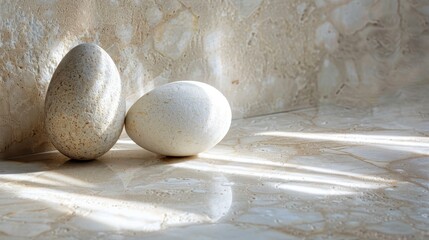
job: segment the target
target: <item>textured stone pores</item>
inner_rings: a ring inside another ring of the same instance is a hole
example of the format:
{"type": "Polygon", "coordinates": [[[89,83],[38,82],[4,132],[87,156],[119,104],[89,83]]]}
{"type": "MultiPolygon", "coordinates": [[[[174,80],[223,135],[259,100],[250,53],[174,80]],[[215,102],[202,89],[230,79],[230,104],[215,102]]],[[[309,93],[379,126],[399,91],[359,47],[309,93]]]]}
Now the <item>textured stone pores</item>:
{"type": "Polygon", "coordinates": [[[227,100],[217,89],[205,83],[190,81],[180,81],[164,85],[153,90],[141,97],[130,109],[127,114],[125,126],[129,137],[140,146],[150,151],[160,154],[170,156],[186,156],[195,155],[211,148],[221,141],[228,131],[231,123],[231,109],[227,100]]]}
{"type": "Polygon", "coordinates": [[[115,144],[121,133],[125,116],[125,101],[122,93],[121,80],[117,69],[112,59],[102,48],[94,44],[80,44],[69,52],[62,60],[55,71],[48,89],[45,102],[45,124],[48,135],[54,146],[63,154],[73,159],[87,160],[96,158],[104,154],[115,144]]]}

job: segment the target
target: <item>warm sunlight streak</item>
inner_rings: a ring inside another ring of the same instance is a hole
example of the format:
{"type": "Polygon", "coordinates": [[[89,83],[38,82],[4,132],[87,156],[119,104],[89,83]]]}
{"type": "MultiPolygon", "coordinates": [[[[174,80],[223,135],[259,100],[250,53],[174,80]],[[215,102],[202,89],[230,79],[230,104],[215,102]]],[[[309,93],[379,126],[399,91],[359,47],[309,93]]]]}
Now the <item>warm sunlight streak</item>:
{"type": "Polygon", "coordinates": [[[0,180],[10,181],[14,182],[15,181],[19,182],[20,181],[27,181],[31,184],[36,184],[48,186],[67,186],[90,187],[95,186],[91,183],[87,182],[61,174],[54,172],[50,171],[46,171],[42,173],[41,172],[29,174],[12,174],[0,175],[0,180]]]}
{"type": "MultiPolygon", "coordinates": [[[[141,195],[134,195],[131,201],[120,191],[117,195],[108,192],[107,196],[97,196],[100,190],[96,185],[89,182],[51,171],[27,174],[10,174],[0,175],[0,192],[7,192],[17,198],[31,200],[44,203],[56,210],[66,213],[74,212],[69,221],[74,225],[82,229],[105,231],[109,230],[150,231],[156,231],[171,226],[186,225],[196,223],[214,223],[229,213],[232,203],[232,184],[227,178],[220,174],[215,177],[215,181],[208,183],[207,192],[183,192],[187,195],[191,194],[196,204],[204,204],[204,208],[189,211],[185,209],[170,207],[169,202],[177,202],[175,198],[167,200],[151,190],[151,196],[141,195]]],[[[145,191],[146,186],[141,186],[138,191],[145,191]]]]}
{"type": "Polygon", "coordinates": [[[298,184],[290,183],[286,183],[284,184],[277,185],[274,187],[281,189],[297,192],[315,195],[347,195],[356,194],[356,191],[345,190],[343,189],[338,189],[330,187],[322,186],[306,186],[298,184]]]}
{"type": "Polygon", "coordinates": [[[243,165],[232,165],[220,164],[197,161],[189,161],[185,162],[179,162],[172,165],[179,168],[189,169],[207,172],[223,173],[227,174],[238,175],[249,177],[276,179],[287,181],[291,181],[310,182],[316,185],[319,183],[326,184],[330,184],[334,186],[339,186],[355,188],[370,189],[376,189],[389,186],[392,184],[380,181],[370,181],[350,178],[346,176],[324,174],[315,172],[296,171],[290,170],[286,171],[285,169],[277,168],[273,168],[267,169],[266,167],[250,165],[245,166],[243,165]]]}
{"type": "Polygon", "coordinates": [[[256,165],[277,167],[290,168],[291,170],[296,169],[311,171],[318,173],[337,175],[345,176],[346,177],[350,177],[363,180],[373,181],[387,183],[391,183],[395,182],[395,181],[375,176],[370,176],[353,173],[324,168],[307,166],[303,165],[294,164],[286,163],[271,161],[266,159],[256,158],[252,156],[241,157],[235,156],[229,156],[221,155],[206,153],[202,153],[198,156],[207,159],[214,159],[220,161],[233,162],[251,164],[256,165]]]}
{"type": "Polygon", "coordinates": [[[8,186],[0,186],[0,189],[14,194],[19,198],[32,200],[46,203],[59,211],[68,212],[70,208],[74,213],[71,217],[70,222],[80,228],[93,231],[95,229],[101,231],[121,230],[140,231],[156,231],[164,228],[170,226],[184,225],[193,223],[210,222],[215,222],[209,215],[192,213],[160,206],[158,203],[150,203],[120,199],[115,199],[115,197],[103,197],[87,194],[75,192],[70,192],[52,188],[36,187],[24,186],[17,183],[8,183],[8,186]]]}
{"type": "Polygon", "coordinates": [[[32,179],[32,182],[55,186],[69,186],[90,187],[94,187],[95,185],[87,181],[83,181],[77,178],[75,178],[51,171],[47,171],[36,179],[32,179]]]}
{"type": "Polygon", "coordinates": [[[371,144],[394,145],[401,146],[424,147],[429,147],[429,138],[425,137],[401,136],[387,136],[381,135],[359,134],[352,134],[330,133],[316,133],[294,132],[290,132],[275,131],[271,132],[263,132],[255,134],[257,136],[269,136],[280,137],[297,138],[315,140],[321,140],[342,142],[346,142],[360,144],[371,144]]]}

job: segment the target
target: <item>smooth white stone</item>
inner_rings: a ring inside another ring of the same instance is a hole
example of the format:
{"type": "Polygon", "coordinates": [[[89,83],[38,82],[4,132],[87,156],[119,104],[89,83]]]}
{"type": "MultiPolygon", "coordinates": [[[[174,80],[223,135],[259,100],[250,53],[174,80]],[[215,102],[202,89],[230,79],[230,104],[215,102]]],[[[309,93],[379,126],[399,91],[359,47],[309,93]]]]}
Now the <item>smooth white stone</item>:
{"type": "Polygon", "coordinates": [[[130,109],[127,115],[125,124],[127,132],[131,139],[144,148],[150,151],[164,155],[171,156],[184,156],[195,155],[211,148],[221,141],[228,131],[231,123],[231,110],[227,99],[216,89],[204,83],[191,81],[180,81],[164,85],[155,89],[141,97],[130,109]]]}
{"type": "Polygon", "coordinates": [[[121,80],[117,69],[112,59],[102,48],[94,44],[81,44],[74,48],[62,59],[53,76],[48,89],[45,102],[45,124],[48,135],[54,146],[62,153],[70,158],[84,160],[97,158],[107,152],[116,142],[122,130],[125,116],[125,102],[122,92],[121,80]]]}

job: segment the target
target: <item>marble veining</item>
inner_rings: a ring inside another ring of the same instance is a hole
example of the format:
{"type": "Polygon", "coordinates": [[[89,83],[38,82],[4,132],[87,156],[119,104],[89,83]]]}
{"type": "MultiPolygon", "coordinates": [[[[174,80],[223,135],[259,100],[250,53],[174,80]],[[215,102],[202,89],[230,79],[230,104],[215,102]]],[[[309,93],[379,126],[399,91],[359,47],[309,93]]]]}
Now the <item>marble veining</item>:
{"type": "Polygon", "coordinates": [[[385,98],[383,103],[374,108],[353,109],[335,106],[326,106],[233,121],[231,129],[225,139],[214,148],[195,157],[181,158],[166,158],[143,150],[125,136],[107,154],[95,161],[83,162],[72,161],[55,151],[0,161],[0,237],[11,239],[26,237],[41,239],[83,238],[88,239],[187,239],[191,238],[228,239],[423,239],[429,238],[429,152],[427,96],[428,87],[419,86],[409,89],[404,89],[385,98]]]}

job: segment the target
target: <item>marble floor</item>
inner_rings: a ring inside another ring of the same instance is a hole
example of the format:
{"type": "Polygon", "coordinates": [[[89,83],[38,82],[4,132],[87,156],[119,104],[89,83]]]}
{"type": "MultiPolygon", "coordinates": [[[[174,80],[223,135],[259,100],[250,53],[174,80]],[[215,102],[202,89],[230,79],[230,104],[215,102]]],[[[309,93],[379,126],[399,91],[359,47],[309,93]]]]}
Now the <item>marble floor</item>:
{"type": "Polygon", "coordinates": [[[234,121],[226,138],[216,147],[195,157],[183,158],[169,158],[155,155],[140,148],[127,138],[120,139],[113,149],[98,160],[83,162],[69,160],[57,152],[51,152],[0,161],[0,238],[17,239],[28,237],[37,239],[255,239],[429,239],[429,108],[421,104],[409,104],[405,103],[367,109],[351,109],[327,106],[234,121]]]}

